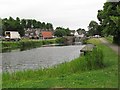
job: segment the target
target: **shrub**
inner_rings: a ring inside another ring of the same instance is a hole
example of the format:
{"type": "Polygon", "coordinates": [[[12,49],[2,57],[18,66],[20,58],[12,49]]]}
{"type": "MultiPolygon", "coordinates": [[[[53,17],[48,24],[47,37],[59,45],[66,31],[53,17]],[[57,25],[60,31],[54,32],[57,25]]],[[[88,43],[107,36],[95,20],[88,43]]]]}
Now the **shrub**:
{"type": "Polygon", "coordinates": [[[42,45],[42,41],[21,41],[20,44],[21,49],[25,50],[23,49],[29,49],[39,47],[42,45]]]}
{"type": "Polygon", "coordinates": [[[84,61],[86,64],[86,68],[89,70],[101,68],[105,67],[104,66],[103,58],[103,54],[102,50],[101,50],[97,48],[95,48],[95,50],[94,48],[92,52],[88,52],[85,56],[85,61],[84,61]]]}
{"type": "Polygon", "coordinates": [[[54,41],[57,43],[63,44],[64,42],[64,38],[60,37],[62,38],[58,38],[54,41]]]}

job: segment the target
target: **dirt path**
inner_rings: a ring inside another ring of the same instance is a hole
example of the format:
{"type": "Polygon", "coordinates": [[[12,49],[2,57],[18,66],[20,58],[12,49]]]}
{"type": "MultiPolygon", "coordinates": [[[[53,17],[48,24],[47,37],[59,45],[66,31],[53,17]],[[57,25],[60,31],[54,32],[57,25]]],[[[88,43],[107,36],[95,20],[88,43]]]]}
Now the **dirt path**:
{"type": "Polygon", "coordinates": [[[119,55],[120,55],[120,46],[110,43],[104,38],[99,38],[103,44],[107,45],[108,46],[119,55]]]}

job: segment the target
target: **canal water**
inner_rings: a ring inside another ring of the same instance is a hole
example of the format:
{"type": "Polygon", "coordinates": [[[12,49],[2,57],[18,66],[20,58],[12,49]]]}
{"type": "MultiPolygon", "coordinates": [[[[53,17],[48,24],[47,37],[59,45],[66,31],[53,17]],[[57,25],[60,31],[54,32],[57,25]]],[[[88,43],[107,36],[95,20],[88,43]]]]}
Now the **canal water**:
{"type": "Polygon", "coordinates": [[[11,71],[9,72],[20,70],[32,69],[36,69],[41,68],[48,67],[62,63],[71,61],[72,60],[80,56],[80,50],[85,46],[83,45],[74,45],[72,46],[62,46],[46,47],[42,47],[29,50],[23,51],[18,51],[10,52],[2,53],[2,70],[5,71],[11,71]]]}

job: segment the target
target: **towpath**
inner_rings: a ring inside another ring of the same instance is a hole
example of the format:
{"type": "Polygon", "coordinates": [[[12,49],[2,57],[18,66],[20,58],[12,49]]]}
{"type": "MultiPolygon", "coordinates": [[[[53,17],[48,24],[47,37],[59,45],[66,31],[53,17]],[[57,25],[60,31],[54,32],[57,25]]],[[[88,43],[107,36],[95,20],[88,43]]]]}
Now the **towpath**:
{"type": "Polygon", "coordinates": [[[104,38],[99,38],[102,43],[108,46],[119,55],[120,55],[120,46],[113,44],[109,42],[104,38]]]}

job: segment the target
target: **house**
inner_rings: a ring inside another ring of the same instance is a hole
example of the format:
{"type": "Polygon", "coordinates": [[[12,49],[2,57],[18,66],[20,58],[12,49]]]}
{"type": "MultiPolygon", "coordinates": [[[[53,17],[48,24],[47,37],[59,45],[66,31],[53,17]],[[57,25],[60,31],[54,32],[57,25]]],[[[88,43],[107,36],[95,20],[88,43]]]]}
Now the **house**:
{"type": "Polygon", "coordinates": [[[42,30],[36,29],[29,29],[25,30],[25,37],[27,37],[31,39],[39,39],[39,35],[41,31],[42,30]]]}
{"type": "Polygon", "coordinates": [[[37,28],[35,29],[29,28],[25,30],[25,36],[26,38],[35,39],[47,39],[48,37],[48,39],[53,37],[53,34],[51,29],[41,29],[37,28]]]}
{"type": "Polygon", "coordinates": [[[50,31],[41,31],[41,35],[42,39],[50,39],[54,37],[52,32],[50,31]]]}

